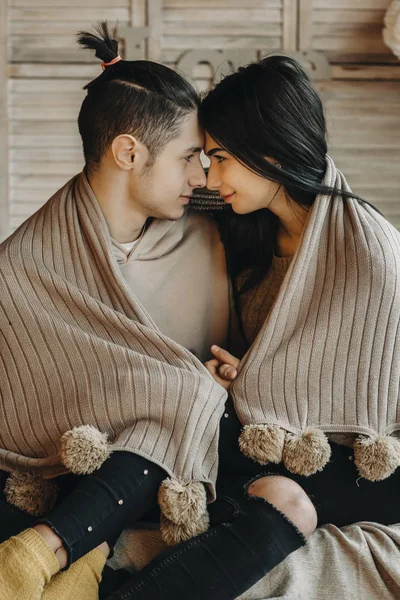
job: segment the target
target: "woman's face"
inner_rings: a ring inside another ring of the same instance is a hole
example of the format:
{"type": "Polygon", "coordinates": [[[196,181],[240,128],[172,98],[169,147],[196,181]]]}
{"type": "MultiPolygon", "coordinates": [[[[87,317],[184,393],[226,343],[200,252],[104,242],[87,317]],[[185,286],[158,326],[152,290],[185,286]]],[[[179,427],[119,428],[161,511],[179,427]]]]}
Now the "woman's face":
{"type": "MultiPolygon", "coordinates": [[[[218,191],[227,203],[231,204],[234,212],[238,214],[246,214],[264,208],[272,208],[272,203],[277,201],[283,189],[279,184],[256,174],[251,171],[225,150],[206,132],[205,152],[210,159],[210,165],[207,178],[207,187],[211,190],[218,191]]],[[[269,159],[275,163],[274,159],[269,159]]]]}

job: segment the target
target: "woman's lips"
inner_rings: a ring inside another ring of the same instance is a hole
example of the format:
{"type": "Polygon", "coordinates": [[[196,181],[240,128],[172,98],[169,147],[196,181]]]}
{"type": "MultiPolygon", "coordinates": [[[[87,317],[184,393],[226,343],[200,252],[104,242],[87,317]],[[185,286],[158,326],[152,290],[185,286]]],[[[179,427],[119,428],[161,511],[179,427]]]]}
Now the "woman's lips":
{"type": "Polygon", "coordinates": [[[223,197],[225,202],[228,203],[230,203],[232,200],[235,194],[236,193],[232,193],[232,194],[223,197]]]}
{"type": "Polygon", "coordinates": [[[190,200],[190,196],[181,196],[179,197],[183,200],[184,204],[189,204],[190,200]]]}

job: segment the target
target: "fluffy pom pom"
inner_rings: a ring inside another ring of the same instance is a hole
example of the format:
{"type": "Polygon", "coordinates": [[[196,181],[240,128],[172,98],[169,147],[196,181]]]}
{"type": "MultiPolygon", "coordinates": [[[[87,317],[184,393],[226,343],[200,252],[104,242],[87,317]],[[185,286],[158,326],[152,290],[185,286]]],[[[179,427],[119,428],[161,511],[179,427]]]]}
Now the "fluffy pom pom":
{"type": "Polygon", "coordinates": [[[4,490],[5,497],[9,503],[34,516],[42,516],[47,514],[54,508],[59,492],[59,488],[53,480],[44,479],[38,475],[34,475],[29,473],[20,473],[14,472],[7,478],[4,490]]]}
{"type": "Polygon", "coordinates": [[[400,464],[400,442],[396,439],[390,436],[379,436],[373,437],[359,436],[354,443],[354,461],[358,469],[360,476],[372,481],[377,481],[382,480],[390,476],[400,464]]]}
{"type": "Polygon", "coordinates": [[[207,510],[207,499],[205,487],[201,482],[184,482],[177,479],[167,478],[161,483],[158,494],[158,502],[163,515],[170,521],[175,524],[190,527],[193,522],[199,521],[207,510]]]}
{"type": "Polygon", "coordinates": [[[314,428],[308,428],[303,434],[299,436],[287,432],[284,446],[282,458],[284,464],[287,469],[293,473],[308,476],[313,474],[323,469],[330,459],[331,453],[331,449],[327,437],[321,430],[314,428]]]}
{"type": "Polygon", "coordinates": [[[246,456],[262,464],[273,463],[280,463],[282,460],[282,455],[285,439],[285,432],[282,428],[275,426],[263,424],[251,424],[244,427],[239,437],[239,446],[242,453],[246,456]]]}
{"type": "Polygon", "coordinates": [[[169,546],[173,546],[183,541],[186,541],[197,535],[201,534],[208,530],[209,526],[209,516],[207,511],[205,511],[198,520],[182,524],[178,524],[174,523],[161,514],[160,525],[161,536],[164,542],[169,546]]]}
{"type": "Polygon", "coordinates": [[[64,466],[74,474],[90,474],[99,468],[102,464],[111,454],[111,447],[108,443],[107,434],[101,432],[93,426],[87,425],[75,427],[71,430],[64,433],[61,439],[61,460],[64,466]]]}

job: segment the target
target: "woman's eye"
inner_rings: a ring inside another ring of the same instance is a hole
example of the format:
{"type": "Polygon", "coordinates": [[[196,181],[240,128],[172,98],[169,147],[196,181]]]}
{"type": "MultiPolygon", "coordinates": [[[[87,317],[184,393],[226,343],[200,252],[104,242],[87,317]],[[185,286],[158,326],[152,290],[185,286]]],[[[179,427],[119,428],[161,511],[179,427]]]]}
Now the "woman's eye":
{"type": "Polygon", "coordinates": [[[192,155],[194,154],[190,155],[187,157],[185,157],[185,160],[188,162],[190,162],[194,155],[192,155]]]}
{"type": "Polygon", "coordinates": [[[225,159],[226,158],[221,156],[215,155],[214,156],[214,157],[217,161],[219,163],[223,162],[225,159]]]}

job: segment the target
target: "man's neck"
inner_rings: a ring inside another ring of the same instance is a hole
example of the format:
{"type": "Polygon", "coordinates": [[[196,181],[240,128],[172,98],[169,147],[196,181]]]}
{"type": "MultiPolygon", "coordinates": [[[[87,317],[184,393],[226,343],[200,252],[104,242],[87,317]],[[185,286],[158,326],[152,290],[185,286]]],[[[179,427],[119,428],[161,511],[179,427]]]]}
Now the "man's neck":
{"type": "Polygon", "coordinates": [[[128,194],[126,190],[122,188],[119,181],[114,181],[112,175],[100,171],[95,173],[88,173],[87,177],[105,218],[111,237],[120,243],[126,243],[134,241],[140,236],[148,216],[143,214],[133,206],[128,194]]]}

